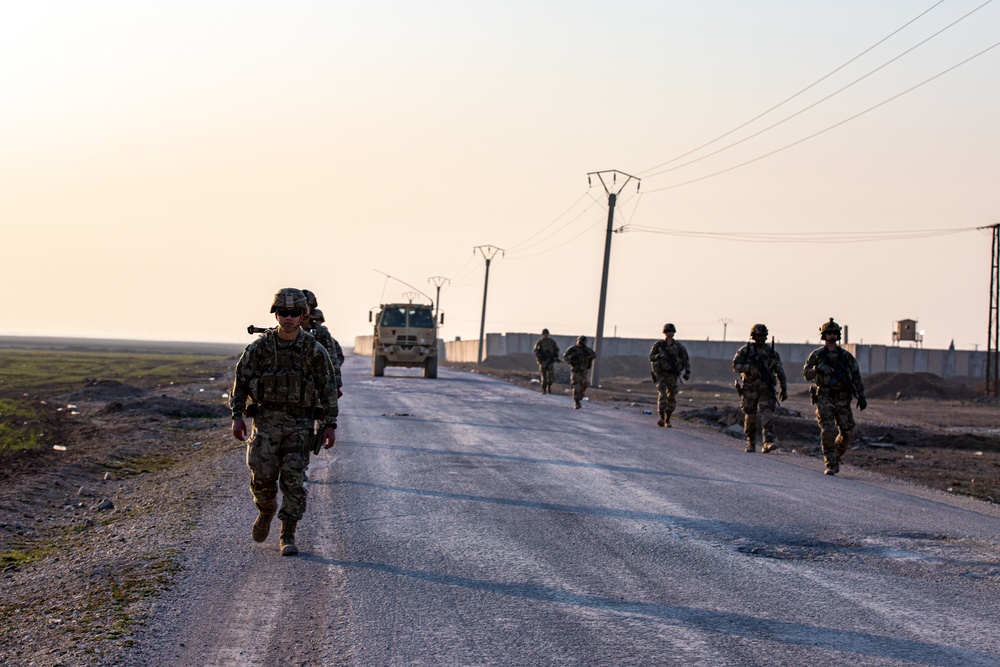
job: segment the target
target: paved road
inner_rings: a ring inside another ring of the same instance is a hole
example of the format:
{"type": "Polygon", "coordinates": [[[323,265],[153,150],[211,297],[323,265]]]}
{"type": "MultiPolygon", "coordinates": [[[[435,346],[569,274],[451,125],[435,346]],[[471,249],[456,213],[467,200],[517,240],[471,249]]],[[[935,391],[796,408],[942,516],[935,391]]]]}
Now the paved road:
{"type": "Polygon", "coordinates": [[[528,665],[1000,665],[1000,513],[992,506],[877,478],[849,469],[834,479],[820,474],[820,461],[789,455],[746,455],[737,440],[688,425],[661,430],[635,407],[589,404],[575,412],[567,395],[541,395],[481,376],[441,369],[439,380],[424,380],[416,371],[388,369],[385,378],[370,378],[366,358],[349,357],[345,370],[346,391],[336,454],[320,456],[310,467],[310,507],[300,527],[301,558],[278,558],[275,540],[259,546],[246,538],[252,514],[238,454],[229,470],[234,511],[193,536],[197,542],[209,529],[218,546],[193,561],[184,596],[163,600],[159,644],[144,647],[151,661],[169,659],[173,664],[528,665]]]}

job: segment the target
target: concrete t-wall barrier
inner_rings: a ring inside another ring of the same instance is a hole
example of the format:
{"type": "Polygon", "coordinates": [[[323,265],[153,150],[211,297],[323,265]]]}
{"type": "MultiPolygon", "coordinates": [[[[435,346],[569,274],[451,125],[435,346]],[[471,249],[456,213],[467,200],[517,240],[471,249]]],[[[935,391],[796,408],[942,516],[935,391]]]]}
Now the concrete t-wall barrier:
{"type": "MultiPolygon", "coordinates": [[[[916,373],[929,372],[945,378],[956,377],[985,378],[986,364],[986,351],[952,350],[940,350],[911,347],[848,344],[843,346],[855,356],[863,375],[879,373],[916,373]]],[[[483,349],[483,358],[513,354],[531,354],[540,334],[509,332],[505,334],[486,334],[483,349]]],[[[724,360],[731,360],[745,341],[720,341],[682,340],[691,357],[724,360]]],[[[659,338],[640,339],[630,338],[604,338],[602,342],[600,353],[602,357],[625,356],[647,357],[651,347],[659,338]]],[[[818,341],[814,344],[788,343],[775,343],[775,349],[780,355],[789,377],[800,375],[796,368],[801,368],[812,351],[820,346],[818,341]]],[[[439,354],[443,361],[462,362],[478,362],[479,339],[439,342],[439,354]]],[[[371,355],[373,336],[357,336],[355,340],[355,354],[371,355]]],[[[576,343],[577,335],[552,335],[561,352],[576,343]]],[[[595,342],[592,336],[585,334],[592,348],[595,342]]]]}

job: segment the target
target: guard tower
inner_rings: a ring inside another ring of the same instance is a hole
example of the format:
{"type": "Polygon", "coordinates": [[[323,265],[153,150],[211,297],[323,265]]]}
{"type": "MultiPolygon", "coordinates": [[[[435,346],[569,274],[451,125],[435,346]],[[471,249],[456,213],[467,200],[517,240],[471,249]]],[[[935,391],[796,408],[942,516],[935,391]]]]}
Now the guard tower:
{"type": "Polygon", "coordinates": [[[892,340],[894,345],[898,346],[899,342],[904,341],[914,342],[917,346],[921,346],[923,341],[923,334],[917,330],[917,321],[910,319],[904,319],[896,322],[896,329],[892,335],[892,340]]]}

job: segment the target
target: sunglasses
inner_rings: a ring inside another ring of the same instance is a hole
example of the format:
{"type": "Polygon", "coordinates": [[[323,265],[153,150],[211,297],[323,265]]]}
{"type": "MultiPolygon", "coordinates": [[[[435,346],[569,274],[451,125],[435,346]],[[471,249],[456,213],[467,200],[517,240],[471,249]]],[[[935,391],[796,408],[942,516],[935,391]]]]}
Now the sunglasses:
{"type": "Polygon", "coordinates": [[[292,318],[301,316],[303,311],[300,309],[283,309],[279,308],[276,311],[279,316],[287,318],[291,317],[292,318]]]}

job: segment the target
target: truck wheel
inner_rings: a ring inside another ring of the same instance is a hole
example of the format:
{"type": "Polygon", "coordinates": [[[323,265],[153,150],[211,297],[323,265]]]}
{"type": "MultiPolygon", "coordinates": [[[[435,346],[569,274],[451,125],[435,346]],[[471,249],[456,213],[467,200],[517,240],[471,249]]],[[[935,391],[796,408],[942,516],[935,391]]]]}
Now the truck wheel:
{"type": "Polygon", "coordinates": [[[424,377],[429,379],[433,379],[437,378],[437,357],[430,357],[425,361],[424,372],[424,377]]]}
{"type": "Polygon", "coordinates": [[[372,363],[372,375],[376,377],[384,377],[385,361],[386,363],[385,357],[373,352],[372,363]]]}

